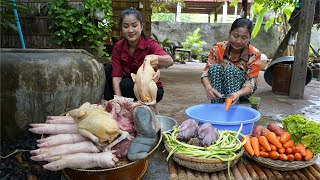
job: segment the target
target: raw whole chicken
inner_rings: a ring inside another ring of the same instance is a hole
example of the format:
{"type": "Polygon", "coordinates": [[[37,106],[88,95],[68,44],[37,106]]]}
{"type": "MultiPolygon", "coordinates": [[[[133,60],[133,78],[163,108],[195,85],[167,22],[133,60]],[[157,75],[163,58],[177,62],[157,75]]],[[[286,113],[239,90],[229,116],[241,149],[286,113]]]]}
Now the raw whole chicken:
{"type": "Polygon", "coordinates": [[[105,142],[106,141],[111,142],[120,134],[121,130],[120,130],[116,120],[114,119],[113,118],[111,114],[106,111],[105,110],[102,106],[95,104],[91,104],[87,102],[86,102],[77,109],[72,110],[68,112],[70,116],[79,121],[78,124],[78,130],[80,134],[92,140],[96,144],[105,142]]]}
{"type": "Polygon", "coordinates": [[[156,104],[156,97],[158,88],[157,87],[156,82],[159,80],[160,76],[160,71],[158,70],[155,72],[151,65],[151,62],[152,58],[156,58],[153,56],[147,56],[143,64],[138,68],[137,74],[131,73],[132,78],[135,83],[134,88],[134,93],[139,102],[140,102],[146,105],[152,105],[156,104]]]}

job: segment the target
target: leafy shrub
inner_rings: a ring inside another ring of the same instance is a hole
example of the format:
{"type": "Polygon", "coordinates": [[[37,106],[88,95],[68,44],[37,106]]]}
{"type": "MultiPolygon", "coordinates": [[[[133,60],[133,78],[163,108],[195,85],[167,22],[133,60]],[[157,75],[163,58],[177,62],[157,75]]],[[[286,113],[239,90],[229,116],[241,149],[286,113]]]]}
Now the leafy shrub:
{"type": "Polygon", "coordinates": [[[173,53],[173,50],[171,46],[169,45],[168,40],[170,39],[166,38],[165,39],[161,41],[156,35],[152,33],[153,38],[157,41],[160,46],[170,55],[174,54],[173,53]]]}
{"type": "Polygon", "coordinates": [[[201,40],[200,39],[201,36],[199,34],[200,28],[198,28],[193,32],[189,32],[189,35],[182,44],[183,45],[183,49],[187,50],[191,50],[192,55],[196,55],[197,56],[201,54],[199,53],[203,51],[203,46],[207,43],[201,40]]]}
{"type": "Polygon", "coordinates": [[[201,52],[200,55],[199,60],[202,62],[207,62],[208,58],[209,52],[201,52]]]}
{"type": "Polygon", "coordinates": [[[55,34],[52,40],[61,47],[66,48],[78,48],[82,45],[86,44],[90,46],[90,49],[95,50],[97,57],[107,57],[108,55],[105,51],[107,40],[111,32],[111,28],[112,22],[111,17],[112,13],[111,0],[88,0],[84,1],[82,6],[78,7],[75,7],[66,0],[56,0],[48,3],[49,10],[48,15],[54,22],[48,27],[53,30],[55,34]]]}

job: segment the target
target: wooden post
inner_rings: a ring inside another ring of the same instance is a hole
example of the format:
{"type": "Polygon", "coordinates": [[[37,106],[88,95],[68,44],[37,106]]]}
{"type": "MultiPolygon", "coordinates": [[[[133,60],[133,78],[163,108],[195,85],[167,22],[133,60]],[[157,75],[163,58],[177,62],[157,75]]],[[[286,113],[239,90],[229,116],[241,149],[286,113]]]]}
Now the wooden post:
{"type": "Polygon", "coordinates": [[[247,8],[248,0],[242,0],[242,6],[243,14],[243,18],[246,18],[247,16],[247,8]]]}
{"type": "Polygon", "coordinates": [[[291,98],[300,99],[298,98],[303,98],[305,86],[307,71],[308,54],[309,46],[310,42],[311,30],[313,24],[315,8],[316,0],[303,0],[302,3],[301,16],[299,20],[298,35],[296,47],[294,55],[293,71],[292,72],[291,82],[289,96],[291,98]]]}

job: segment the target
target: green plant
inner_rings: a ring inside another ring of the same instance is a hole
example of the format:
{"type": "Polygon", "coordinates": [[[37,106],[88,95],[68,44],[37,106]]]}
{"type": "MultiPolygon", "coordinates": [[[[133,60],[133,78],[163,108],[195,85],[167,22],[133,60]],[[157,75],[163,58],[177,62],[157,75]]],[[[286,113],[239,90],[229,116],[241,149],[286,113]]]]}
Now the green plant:
{"type": "Polygon", "coordinates": [[[152,35],[153,37],[164,50],[171,55],[173,54],[173,52],[172,47],[169,45],[168,40],[170,39],[166,38],[165,39],[161,41],[153,32],[152,35]]]}
{"type": "MultiPolygon", "coordinates": [[[[0,22],[1,28],[15,30],[13,31],[18,31],[17,27],[15,23],[15,18],[16,18],[13,13],[13,10],[16,9],[18,13],[18,14],[23,13],[32,13],[33,11],[31,8],[20,2],[15,2],[16,1],[10,0],[1,0],[0,3],[0,8],[2,9],[0,15],[1,20],[0,22]],[[13,5],[13,1],[14,3],[13,5]]],[[[24,20],[20,18],[19,18],[20,21],[24,20]]]]}
{"type": "Polygon", "coordinates": [[[54,31],[54,35],[53,39],[55,43],[64,48],[78,48],[84,45],[89,45],[90,49],[92,49],[98,57],[109,57],[108,53],[104,52],[106,45],[107,40],[110,36],[112,23],[111,18],[112,13],[111,0],[87,0],[83,2],[82,6],[77,8],[73,6],[66,0],[56,0],[48,3],[49,10],[48,15],[54,22],[48,27],[54,31]]]}
{"type": "Polygon", "coordinates": [[[274,17],[270,19],[266,22],[264,28],[266,32],[273,24],[277,24],[279,29],[280,29],[280,27],[284,28],[284,33],[286,33],[288,22],[287,22],[293,10],[295,5],[297,5],[298,0],[256,0],[254,4],[254,13],[257,15],[256,22],[255,26],[252,33],[252,37],[254,38],[257,34],[259,31],[262,24],[264,15],[268,11],[272,11],[275,13],[275,17],[274,17]]]}
{"type": "MultiPolygon", "coordinates": [[[[264,26],[264,30],[267,31],[271,26],[275,24],[278,25],[278,30],[279,32],[282,27],[285,35],[287,28],[288,24],[288,20],[294,8],[297,4],[299,0],[255,0],[253,6],[253,13],[256,18],[255,17],[256,21],[254,28],[252,32],[252,38],[256,37],[256,36],[260,30],[261,26],[263,22],[264,15],[269,11],[273,11],[275,13],[275,17],[270,18],[265,24],[264,26]]],[[[235,6],[239,3],[238,2],[237,0],[233,0],[232,4],[231,5],[235,6]]]]}
{"type": "Polygon", "coordinates": [[[207,62],[209,53],[207,52],[200,52],[200,55],[199,60],[202,62],[207,62]]]}
{"type": "Polygon", "coordinates": [[[199,39],[201,38],[200,33],[199,35],[200,28],[198,28],[193,32],[189,32],[189,36],[186,38],[184,42],[182,42],[183,49],[187,50],[191,50],[192,55],[196,55],[197,57],[203,50],[203,46],[207,43],[199,39]]]}
{"type": "Polygon", "coordinates": [[[177,3],[181,3],[182,8],[183,7],[185,6],[184,1],[185,0],[167,0],[163,1],[155,0],[149,0],[151,3],[152,11],[153,13],[164,12],[169,12],[169,9],[168,11],[167,7],[172,6],[176,7],[176,5],[177,3]]]}

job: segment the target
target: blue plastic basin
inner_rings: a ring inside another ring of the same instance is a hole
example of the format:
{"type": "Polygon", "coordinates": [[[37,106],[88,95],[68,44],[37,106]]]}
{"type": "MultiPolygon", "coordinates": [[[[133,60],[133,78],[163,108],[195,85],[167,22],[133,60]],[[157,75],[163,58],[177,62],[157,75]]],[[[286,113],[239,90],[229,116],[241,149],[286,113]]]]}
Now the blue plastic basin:
{"type": "Polygon", "coordinates": [[[207,122],[211,123],[215,127],[220,130],[230,130],[237,131],[242,123],[243,127],[241,133],[246,135],[252,133],[254,122],[260,120],[260,112],[252,108],[239,105],[232,105],[228,111],[225,110],[225,104],[201,104],[199,105],[192,106],[186,109],[186,113],[189,118],[198,121],[200,125],[207,122]]]}

